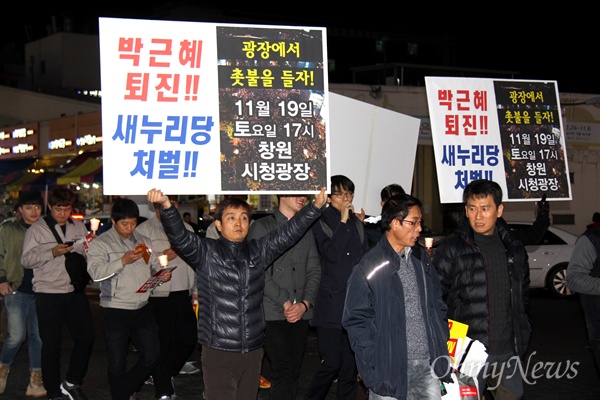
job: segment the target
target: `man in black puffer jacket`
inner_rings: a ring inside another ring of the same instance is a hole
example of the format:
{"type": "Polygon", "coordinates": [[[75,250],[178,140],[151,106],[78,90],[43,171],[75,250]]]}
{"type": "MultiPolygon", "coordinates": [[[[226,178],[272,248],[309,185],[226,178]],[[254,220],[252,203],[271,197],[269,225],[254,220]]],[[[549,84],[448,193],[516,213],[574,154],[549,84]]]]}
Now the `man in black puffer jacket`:
{"type": "Polygon", "coordinates": [[[468,324],[468,337],[481,341],[486,347],[489,356],[486,365],[481,371],[479,379],[480,393],[487,389],[494,392],[494,400],[517,399],[523,397],[523,379],[517,364],[526,351],[531,331],[529,316],[529,271],[527,254],[522,243],[513,237],[511,231],[498,221],[503,211],[502,190],[497,183],[483,179],[470,182],[465,188],[463,194],[466,216],[460,221],[458,230],[440,244],[436,251],[434,261],[448,308],[447,318],[468,324]],[[496,375],[501,371],[501,377],[496,375]]]}
{"type": "Polygon", "coordinates": [[[200,304],[199,313],[198,340],[202,347],[202,362],[206,400],[216,400],[255,399],[257,395],[263,352],[263,341],[265,324],[263,310],[264,274],[266,268],[290,247],[299,240],[321,213],[321,208],[326,202],[325,189],[321,190],[313,203],[305,207],[286,223],[257,240],[247,240],[250,218],[250,205],[243,200],[228,198],[218,205],[215,216],[217,229],[222,233],[218,240],[203,238],[184,228],[183,222],[177,210],[160,190],[153,189],[148,192],[148,201],[161,204],[161,221],[174,250],[196,270],[196,282],[200,304]]]}

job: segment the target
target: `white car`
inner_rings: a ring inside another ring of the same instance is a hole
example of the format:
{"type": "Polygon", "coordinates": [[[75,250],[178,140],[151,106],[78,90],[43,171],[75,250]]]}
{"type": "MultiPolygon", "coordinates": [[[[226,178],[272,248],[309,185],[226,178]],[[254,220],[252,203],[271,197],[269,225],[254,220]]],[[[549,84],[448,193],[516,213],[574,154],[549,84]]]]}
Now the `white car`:
{"type": "MultiPolygon", "coordinates": [[[[577,236],[564,230],[550,226],[539,243],[535,245],[528,245],[526,248],[529,258],[529,266],[530,272],[531,288],[546,288],[550,290],[552,294],[558,297],[566,297],[575,294],[566,287],[566,272],[568,264],[572,254],[577,236]]],[[[509,226],[514,230],[521,230],[526,229],[532,226],[532,222],[508,222],[509,226]]]]}

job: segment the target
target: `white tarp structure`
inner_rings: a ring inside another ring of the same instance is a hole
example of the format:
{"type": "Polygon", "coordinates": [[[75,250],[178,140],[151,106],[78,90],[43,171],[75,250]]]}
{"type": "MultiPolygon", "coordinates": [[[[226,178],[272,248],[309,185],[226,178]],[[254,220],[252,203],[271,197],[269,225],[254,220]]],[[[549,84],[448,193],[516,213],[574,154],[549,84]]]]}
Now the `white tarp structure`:
{"type": "Polygon", "coordinates": [[[333,93],[330,93],[331,149],[331,175],[345,175],[353,181],[356,186],[354,204],[357,213],[363,207],[367,215],[379,215],[381,211],[380,192],[387,185],[393,183],[400,184],[407,193],[411,193],[414,168],[419,131],[420,119],[412,117],[333,93]]]}

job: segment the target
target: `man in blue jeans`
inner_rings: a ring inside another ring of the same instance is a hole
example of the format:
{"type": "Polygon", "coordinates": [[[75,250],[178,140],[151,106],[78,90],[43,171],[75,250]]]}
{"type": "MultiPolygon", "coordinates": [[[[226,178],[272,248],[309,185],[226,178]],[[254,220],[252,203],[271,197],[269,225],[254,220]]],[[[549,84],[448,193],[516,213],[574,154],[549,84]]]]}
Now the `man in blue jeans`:
{"type": "Polygon", "coordinates": [[[19,197],[18,208],[21,218],[4,225],[0,230],[0,294],[4,297],[7,313],[8,325],[8,334],[0,355],[0,394],[4,393],[10,368],[26,338],[28,342],[30,381],[26,391],[26,396],[41,397],[47,394],[42,382],[41,357],[42,342],[39,335],[38,322],[35,306],[35,297],[32,286],[33,270],[24,269],[21,263],[21,258],[25,233],[28,228],[40,218],[43,208],[43,200],[39,191],[23,191],[19,197]]]}
{"type": "Polygon", "coordinates": [[[422,228],[421,202],[413,196],[402,194],[391,197],[384,205],[382,212],[382,229],[386,232],[376,245],[360,259],[349,278],[342,323],[347,330],[352,348],[355,352],[358,367],[363,381],[369,390],[369,400],[437,400],[441,398],[441,380],[450,381],[447,343],[449,335],[446,313],[447,307],[443,300],[441,287],[435,269],[424,248],[417,244],[422,228]]]}

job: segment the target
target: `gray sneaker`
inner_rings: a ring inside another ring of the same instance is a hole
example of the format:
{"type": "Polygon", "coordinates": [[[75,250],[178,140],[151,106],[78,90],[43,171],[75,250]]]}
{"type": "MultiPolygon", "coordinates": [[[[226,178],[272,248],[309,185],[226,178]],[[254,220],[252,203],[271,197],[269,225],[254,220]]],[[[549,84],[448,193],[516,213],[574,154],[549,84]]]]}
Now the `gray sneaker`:
{"type": "Polygon", "coordinates": [[[63,395],[67,396],[71,400],[88,400],[87,396],[82,392],[80,385],[73,385],[69,384],[65,381],[63,381],[60,386],[61,391],[63,395]]]}
{"type": "Polygon", "coordinates": [[[196,374],[200,372],[200,369],[195,366],[193,361],[187,361],[181,369],[179,373],[182,374],[196,374]]]}

